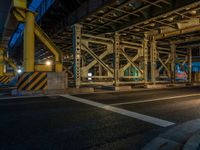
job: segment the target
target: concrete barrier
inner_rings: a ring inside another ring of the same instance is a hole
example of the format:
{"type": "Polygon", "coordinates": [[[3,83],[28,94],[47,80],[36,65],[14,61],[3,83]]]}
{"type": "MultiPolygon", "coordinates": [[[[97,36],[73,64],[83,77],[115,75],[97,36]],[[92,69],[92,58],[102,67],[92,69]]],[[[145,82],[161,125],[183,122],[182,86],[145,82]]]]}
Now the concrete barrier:
{"type": "Polygon", "coordinates": [[[167,88],[167,84],[148,84],[147,83],[146,88],[152,89],[156,89],[167,88]]]}
{"type": "Polygon", "coordinates": [[[129,85],[125,86],[102,86],[102,89],[107,90],[121,91],[127,91],[132,90],[132,86],[127,86],[129,85]]]}
{"type": "Polygon", "coordinates": [[[47,90],[53,90],[60,89],[64,89],[68,88],[68,78],[66,73],[60,73],[50,72],[48,73],[47,74],[47,80],[48,78],[47,85],[47,90]]]}

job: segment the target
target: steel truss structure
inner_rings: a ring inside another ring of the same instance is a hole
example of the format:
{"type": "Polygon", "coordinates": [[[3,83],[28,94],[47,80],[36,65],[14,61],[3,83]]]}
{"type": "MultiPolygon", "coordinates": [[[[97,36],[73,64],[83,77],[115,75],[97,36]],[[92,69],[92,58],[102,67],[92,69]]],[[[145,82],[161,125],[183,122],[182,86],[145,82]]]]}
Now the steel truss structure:
{"type": "Polygon", "coordinates": [[[83,85],[113,85],[117,86],[127,84],[151,84],[162,83],[191,82],[192,50],[190,47],[191,42],[200,40],[198,33],[193,33],[200,30],[199,18],[200,2],[198,1],[176,1],[176,3],[169,0],[128,0],[122,0],[107,4],[82,20],[73,26],[72,41],[72,47],[74,59],[74,73],[77,88],[83,85]],[[179,69],[186,74],[182,81],[177,78],[179,74],[178,69],[179,69]]]}
{"type": "MultiPolygon", "coordinates": [[[[200,47],[200,23],[199,19],[200,15],[200,0],[86,0],[80,7],[68,16],[63,17],[63,21],[56,24],[54,28],[49,28],[48,32],[52,41],[63,51],[63,62],[65,70],[70,74],[69,77],[74,78],[76,87],[80,87],[84,85],[115,85],[115,86],[131,84],[148,84],[165,83],[188,82],[192,82],[191,71],[192,59],[192,55],[196,47],[200,47]],[[185,73],[184,80],[177,80],[180,70],[185,73]]],[[[50,54],[38,47],[37,58],[43,60],[47,58],[50,54]]],[[[59,12],[55,12],[51,14],[59,14],[59,12]]]]}
{"type": "Polygon", "coordinates": [[[81,85],[89,85],[93,84],[97,85],[110,85],[115,84],[113,85],[119,86],[120,84],[147,83],[147,75],[148,49],[148,41],[146,37],[145,37],[143,42],[138,43],[134,43],[122,40],[121,41],[120,34],[116,33],[114,34],[114,38],[108,38],[86,34],[82,34],[81,30],[82,26],[80,25],[75,25],[73,28],[73,45],[75,65],[75,70],[76,86],[78,87],[81,85]],[[136,74],[132,75],[133,68],[136,74]]]}
{"type": "Polygon", "coordinates": [[[80,87],[82,85],[113,85],[117,86],[127,84],[139,84],[171,82],[174,83],[176,80],[176,65],[180,66],[188,75],[186,80],[191,83],[191,68],[192,58],[191,49],[185,52],[185,51],[176,50],[176,45],[172,41],[168,47],[164,46],[158,44],[154,37],[151,37],[147,34],[145,34],[143,40],[139,42],[134,42],[126,41],[121,38],[120,34],[116,32],[113,36],[113,38],[108,38],[86,34],[82,34],[82,25],[76,24],[73,28],[73,48],[75,64],[74,64],[76,87],[80,87]],[[183,67],[186,65],[188,67],[183,67]]]}

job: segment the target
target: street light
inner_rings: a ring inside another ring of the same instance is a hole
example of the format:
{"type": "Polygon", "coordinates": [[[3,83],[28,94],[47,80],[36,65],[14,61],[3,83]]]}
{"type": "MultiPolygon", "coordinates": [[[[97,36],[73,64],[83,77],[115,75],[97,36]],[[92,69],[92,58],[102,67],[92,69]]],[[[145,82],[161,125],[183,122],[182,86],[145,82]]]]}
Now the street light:
{"type": "Polygon", "coordinates": [[[23,73],[22,72],[22,69],[18,69],[17,72],[19,74],[23,73]]]}
{"type": "Polygon", "coordinates": [[[48,66],[52,65],[51,64],[51,61],[47,60],[45,64],[48,66]]]}

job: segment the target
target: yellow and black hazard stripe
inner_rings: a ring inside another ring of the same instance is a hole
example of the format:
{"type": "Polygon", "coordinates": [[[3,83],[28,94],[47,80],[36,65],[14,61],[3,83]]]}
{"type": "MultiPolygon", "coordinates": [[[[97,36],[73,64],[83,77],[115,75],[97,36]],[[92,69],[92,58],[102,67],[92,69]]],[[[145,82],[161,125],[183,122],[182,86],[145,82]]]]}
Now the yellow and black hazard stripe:
{"type": "Polygon", "coordinates": [[[28,73],[23,73],[19,78],[17,84],[17,89],[20,91],[34,91],[43,90],[47,89],[47,73],[45,72],[30,72],[28,73]]]}
{"type": "Polygon", "coordinates": [[[3,84],[8,84],[10,81],[10,77],[8,76],[0,76],[0,83],[3,84]]]}

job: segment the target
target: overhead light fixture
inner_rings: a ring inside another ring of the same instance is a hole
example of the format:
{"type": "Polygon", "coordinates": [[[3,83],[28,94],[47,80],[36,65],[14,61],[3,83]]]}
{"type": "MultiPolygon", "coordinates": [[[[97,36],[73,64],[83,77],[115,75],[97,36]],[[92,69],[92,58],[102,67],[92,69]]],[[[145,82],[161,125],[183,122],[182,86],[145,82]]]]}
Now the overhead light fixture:
{"type": "Polygon", "coordinates": [[[89,18],[86,18],[87,21],[91,21],[92,19],[88,17],[89,18]]]}
{"type": "Polygon", "coordinates": [[[104,12],[105,11],[101,10],[98,12],[103,14],[104,12]]]}
{"type": "Polygon", "coordinates": [[[197,12],[198,11],[194,10],[189,13],[193,15],[197,14],[197,12]]]}
{"type": "Polygon", "coordinates": [[[151,23],[150,26],[153,27],[155,26],[155,23],[151,23]]]}
{"type": "Polygon", "coordinates": [[[92,73],[88,73],[88,80],[90,80],[91,82],[92,78],[92,73]]]}
{"type": "Polygon", "coordinates": [[[172,21],[175,19],[172,17],[171,17],[167,20],[172,21]]]}

